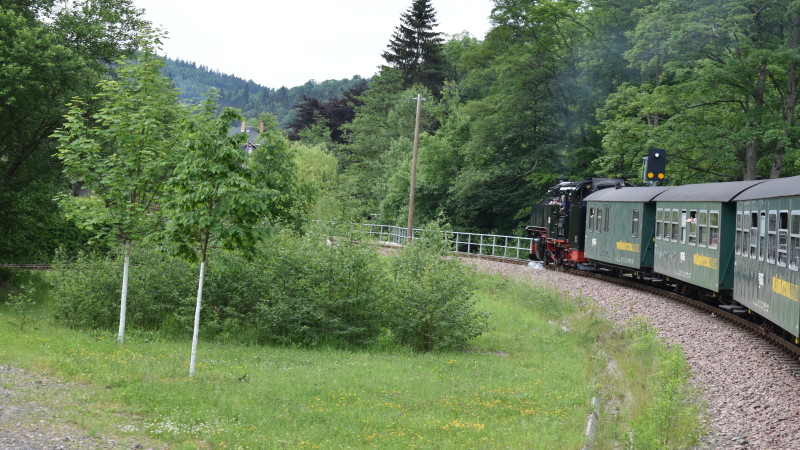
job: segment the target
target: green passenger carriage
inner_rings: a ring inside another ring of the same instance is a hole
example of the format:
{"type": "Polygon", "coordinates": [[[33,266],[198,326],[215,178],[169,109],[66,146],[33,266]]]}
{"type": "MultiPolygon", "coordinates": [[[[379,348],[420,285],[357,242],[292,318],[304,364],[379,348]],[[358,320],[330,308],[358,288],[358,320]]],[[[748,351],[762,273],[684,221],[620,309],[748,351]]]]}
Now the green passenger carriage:
{"type": "Polygon", "coordinates": [[[733,290],[734,284],[734,255],[736,206],[732,200],[740,193],[763,182],[763,180],[724,183],[698,184],[671,187],[656,198],[655,213],[655,257],[654,270],[669,279],[678,280],[705,290],[715,295],[720,292],[733,290]]]}
{"type": "Polygon", "coordinates": [[[587,259],[594,261],[596,265],[630,269],[647,272],[652,270],[654,258],[653,237],[654,239],[655,205],[653,199],[669,188],[663,187],[626,187],[618,189],[608,189],[595,192],[586,198],[587,207],[586,222],[585,254],[587,259]]]}
{"type": "Polygon", "coordinates": [[[800,176],[768,180],[743,192],[736,197],[735,224],[736,239],[735,252],[736,270],[734,292],[735,300],[793,335],[797,339],[800,334],[800,277],[798,271],[800,267],[800,176]]]}

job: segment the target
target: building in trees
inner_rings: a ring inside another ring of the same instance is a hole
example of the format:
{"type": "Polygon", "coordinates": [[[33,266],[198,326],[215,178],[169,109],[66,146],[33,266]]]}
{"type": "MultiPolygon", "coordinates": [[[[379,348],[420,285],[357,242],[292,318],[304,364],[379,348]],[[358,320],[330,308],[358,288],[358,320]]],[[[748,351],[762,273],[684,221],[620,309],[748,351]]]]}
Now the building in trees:
{"type": "Polygon", "coordinates": [[[401,71],[405,87],[409,87],[416,83],[422,84],[436,94],[440,91],[445,79],[446,67],[443,51],[443,39],[440,33],[433,31],[437,24],[435,18],[436,14],[430,0],[414,0],[410,8],[401,15],[401,24],[395,29],[387,49],[382,56],[387,61],[388,65],[401,71]]]}

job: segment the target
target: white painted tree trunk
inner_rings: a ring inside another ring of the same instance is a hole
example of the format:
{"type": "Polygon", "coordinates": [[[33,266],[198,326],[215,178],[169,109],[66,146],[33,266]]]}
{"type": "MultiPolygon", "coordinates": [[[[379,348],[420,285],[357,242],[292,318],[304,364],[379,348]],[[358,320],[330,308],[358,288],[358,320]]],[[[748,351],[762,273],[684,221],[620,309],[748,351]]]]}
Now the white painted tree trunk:
{"type": "Polygon", "coordinates": [[[200,267],[199,283],[197,295],[195,315],[193,337],[191,355],[189,376],[193,377],[195,371],[196,363],[197,343],[198,345],[200,319],[201,305],[205,268],[206,262],[202,260],[200,267]]]}
{"type": "Polygon", "coordinates": [[[124,343],[124,336],[126,320],[127,297],[129,268],[130,260],[130,242],[126,241],[124,248],[124,263],[122,287],[120,307],[120,317],[118,335],[118,341],[120,344],[124,343]]]}

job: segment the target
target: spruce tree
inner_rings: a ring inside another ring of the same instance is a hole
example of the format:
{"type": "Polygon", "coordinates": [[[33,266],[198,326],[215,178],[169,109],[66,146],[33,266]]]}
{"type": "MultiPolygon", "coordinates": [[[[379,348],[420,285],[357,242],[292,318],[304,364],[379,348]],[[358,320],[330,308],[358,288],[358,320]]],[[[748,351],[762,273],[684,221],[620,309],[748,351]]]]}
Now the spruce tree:
{"type": "Polygon", "coordinates": [[[438,93],[443,85],[445,77],[445,65],[443,51],[443,39],[440,33],[432,31],[437,24],[435,18],[436,13],[429,0],[414,0],[410,8],[401,15],[401,23],[395,30],[388,46],[388,50],[382,55],[389,65],[401,71],[405,87],[409,87],[416,83],[423,84],[433,92],[438,93]]]}

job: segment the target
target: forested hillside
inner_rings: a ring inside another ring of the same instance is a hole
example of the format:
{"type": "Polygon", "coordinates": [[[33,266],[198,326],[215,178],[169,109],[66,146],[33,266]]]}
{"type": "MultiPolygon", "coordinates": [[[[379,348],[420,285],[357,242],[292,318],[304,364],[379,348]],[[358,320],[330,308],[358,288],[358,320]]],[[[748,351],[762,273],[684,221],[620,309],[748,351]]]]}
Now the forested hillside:
{"type": "Polygon", "coordinates": [[[199,103],[203,95],[213,88],[219,89],[220,105],[240,109],[246,118],[256,118],[262,113],[269,113],[275,116],[281,126],[285,128],[294,116],[294,106],[305,97],[326,100],[331,99],[351,88],[367,81],[355,74],[351,79],[316,81],[310,80],[303,85],[289,88],[284,86],[276,88],[262,86],[250,80],[212,70],[205,66],[179,59],[166,58],[162,72],[173,81],[180,94],[181,100],[199,103]]]}

